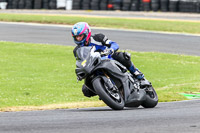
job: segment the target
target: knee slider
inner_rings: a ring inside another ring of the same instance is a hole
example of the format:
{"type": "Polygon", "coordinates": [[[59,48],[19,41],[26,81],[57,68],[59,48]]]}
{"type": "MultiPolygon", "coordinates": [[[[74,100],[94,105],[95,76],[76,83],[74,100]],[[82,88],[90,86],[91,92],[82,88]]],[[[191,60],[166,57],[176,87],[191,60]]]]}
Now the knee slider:
{"type": "Polygon", "coordinates": [[[126,52],[123,53],[123,54],[125,62],[124,64],[127,68],[128,70],[130,68],[132,63],[131,60],[131,54],[126,52]]]}
{"type": "Polygon", "coordinates": [[[127,67],[127,70],[131,65],[131,54],[130,54],[126,52],[117,52],[116,54],[111,57],[114,57],[112,58],[116,60],[126,67],[127,67]]]}
{"type": "Polygon", "coordinates": [[[87,86],[84,84],[82,87],[82,91],[84,95],[84,96],[89,97],[95,96],[96,94],[89,90],[87,86]]]}
{"type": "Polygon", "coordinates": [[[125,52],[123,53],[124,59],[125,59],[130,61],[131,59],[131,54],[127,52],[125,52]]]}

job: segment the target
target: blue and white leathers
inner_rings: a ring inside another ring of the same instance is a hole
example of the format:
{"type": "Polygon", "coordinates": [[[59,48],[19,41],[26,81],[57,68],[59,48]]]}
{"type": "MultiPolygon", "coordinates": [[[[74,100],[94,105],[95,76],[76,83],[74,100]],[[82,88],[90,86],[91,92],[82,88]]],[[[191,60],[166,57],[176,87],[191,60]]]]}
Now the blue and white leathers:
{"type": "MultiPolygon", "coordinates": [[[[91,37],[91,40],[89,45],[87,46],[95,46],[97,52],[98,51],[103,51],[108,48],[112,48],[115,52],[116,51],[119,49],[119,45],[117,43],[110,40],[108,40],[106,41],[106,45],[103,45],[103,43],[95,40],[93,39],[95,38],[91,37]]],[[[111,55],[107,55],[109,56],[102,57],[102,59],[106,59],[107,58],[112,59],[111,55]]]]}

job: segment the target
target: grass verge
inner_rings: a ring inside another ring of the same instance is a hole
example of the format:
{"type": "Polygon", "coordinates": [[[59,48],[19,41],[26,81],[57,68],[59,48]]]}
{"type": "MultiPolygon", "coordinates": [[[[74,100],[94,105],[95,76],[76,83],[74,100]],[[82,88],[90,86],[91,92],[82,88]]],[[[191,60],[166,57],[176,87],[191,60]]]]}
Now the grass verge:
{"type": "MultiPolygon", "coordinates": [[[[5,109],[9,110],[9,107],[15,107],[34,106],[38,107],[57,104],[66,104],[71,103],[76,105],[77,102],[89,102],[98,101],[98,97],[88,98],[84,97],[81,91],[81,86],[83,82],[76,83],[76,76],[74,71],[75,67],[75,60],[72,53],[73,47],[53,45],[32,44],[24,43],[0,42],[0,110],[5,111],[5,109]]],[[[186,98],[178,93],[200,92],[200,81],[199,83],[200,75],[200,57],[196,56],[177,55],[160,53],[144,52],[138,52],[128,51],[131,52],[133,61],[138,68],[145,74],[146,78],[150,80],[154,86],[158,94],[160,102],[173,101],[186,100],[186,98]]],[[[65,108],[73,107],[65,105],[65,108]]]]}
{"type": "Polygon", "coordinates": [[[125,18],[103,17],[98,17],[100,18],[95,17],[81,16],[61,15],[43,15],[23,14],[18,14],[0,13],[0,21],[22,22],[31,22],[42,23],[61,24],[65,24],[72,25],[78,22],[83,21],[87,22],[92,26],[101,27],[105,27],[125,29],[146,30],[157,31],[174,32],[189,33],[196,34],[200,34],[200,22],[180,21],[162,20],[158,20],[138,19],[125,18]]]}

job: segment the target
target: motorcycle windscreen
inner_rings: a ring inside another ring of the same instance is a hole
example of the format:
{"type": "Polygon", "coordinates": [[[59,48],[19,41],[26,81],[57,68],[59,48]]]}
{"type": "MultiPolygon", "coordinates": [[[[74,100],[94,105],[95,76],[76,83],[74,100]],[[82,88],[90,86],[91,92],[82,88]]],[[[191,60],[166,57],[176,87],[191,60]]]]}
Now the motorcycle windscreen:
{"type": "Polygon", "coordinates": [[[76,56],[77,60],[83,60],[87,58],[88,54],[89,54],[92,47],[90,46],[85,46],[78,48],[76,51],[76,56]]]}

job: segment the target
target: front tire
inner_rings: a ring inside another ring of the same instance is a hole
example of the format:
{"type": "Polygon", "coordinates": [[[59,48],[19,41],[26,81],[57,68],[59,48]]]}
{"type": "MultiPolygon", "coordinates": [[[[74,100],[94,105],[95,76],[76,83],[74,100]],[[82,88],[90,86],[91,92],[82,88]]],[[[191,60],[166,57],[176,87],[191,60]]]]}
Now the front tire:
{"type": "Polygon", "coordinates": [[[112,92],[109,90],[108,89],[105,85],[105,83],[103,79],[101,78],[96,78],[93,82],[93,86],[97,94],[99,95],[100,99],[102,99],[104,102],[106,104],[111,108],[115,110],[121,110],[123,109],[125,104],[123,99],[120,93],[114,92],[112,92]],[[116,99],[114,96],[112,95],[116,95],[116,99]]]}

